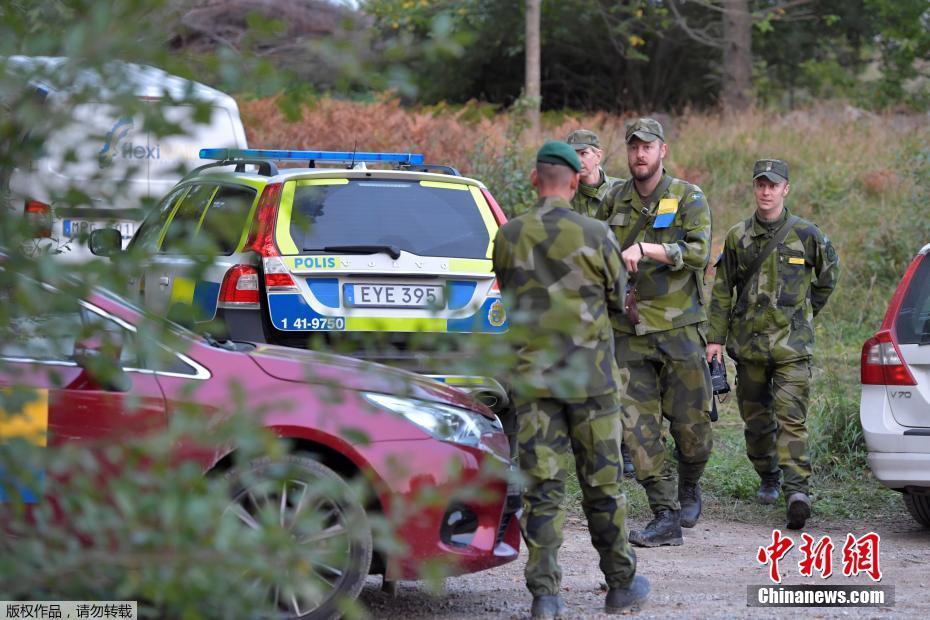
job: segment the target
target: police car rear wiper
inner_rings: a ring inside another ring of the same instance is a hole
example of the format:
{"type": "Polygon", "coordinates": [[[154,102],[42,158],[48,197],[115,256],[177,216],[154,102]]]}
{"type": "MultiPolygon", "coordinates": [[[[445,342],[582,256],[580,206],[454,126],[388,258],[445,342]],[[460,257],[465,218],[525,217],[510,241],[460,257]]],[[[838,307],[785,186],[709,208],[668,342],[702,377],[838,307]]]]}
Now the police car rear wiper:
{"type": "Polygon", "coordinates": [[[324,246],[322,249],[318,248],[303,248],[303,251],[319,251],[339,253],[364,254],[369,254],[386,253],[396,260],[401,256],[401,251],[399,247],[395,245],[335,245],[331,246],[324,246]]]}

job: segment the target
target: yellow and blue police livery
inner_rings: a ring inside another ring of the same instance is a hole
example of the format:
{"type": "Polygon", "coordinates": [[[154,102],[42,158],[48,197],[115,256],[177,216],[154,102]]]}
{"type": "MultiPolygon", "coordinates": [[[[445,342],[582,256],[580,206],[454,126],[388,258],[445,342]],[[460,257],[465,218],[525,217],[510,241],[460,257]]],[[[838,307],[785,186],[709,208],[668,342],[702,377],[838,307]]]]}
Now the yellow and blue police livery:
{"type": "MultiPolygon", "coordinates": [[[[411,343],[413,334],[444,334],[447,339],[491,336],[508,330],[508,317],[491,267],[492,239],[506,218],[482,182],[462,176],[451,166],[425,164],[421,154],[400,153],[203,149],[200,157],[211,161],[182,180],[143,223],[129,247],[145,247],[152,255],[136,282],[145,306],[156,312],[200,322],[218,321],[231,338],[305,347],[311,331],[335,342],[351,333],[375,332],[388,335],[398,351],[386,359],[359,349],[358,355],[439,377],[445,376],[442,357],[411,343]],[[205,267],[187,249],[202,247],[206,238],[216,247],[216,258],[205,267]],[[302,167],[277,168],[281,161],[302,167]]],[[[502,387],[493,398],[508,401],[502,387]]]]}

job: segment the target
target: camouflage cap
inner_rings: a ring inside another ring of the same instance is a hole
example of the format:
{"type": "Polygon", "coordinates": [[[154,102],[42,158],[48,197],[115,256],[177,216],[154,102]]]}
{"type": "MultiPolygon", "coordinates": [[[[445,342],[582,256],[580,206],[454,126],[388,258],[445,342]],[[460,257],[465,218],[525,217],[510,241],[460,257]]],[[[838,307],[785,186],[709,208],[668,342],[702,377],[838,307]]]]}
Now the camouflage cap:
{"type": "Polygon", "coordinates": [[[658,139],[665,141],[664,132],[662,126],[656,119],[646,117],[637,119],[628,125],[626,131],[625,141],[629,143],[634,137],[646,142],[651,142],[658,139]]]}
{"type": "Polygon", "coordinates": [[[587,147],[600,148],[599,138],[595,133],[589,130],[581,129],[570,132],[565,142],[578,151],[582,150],[587,147]]]}
{"type": "Polygon", "coordinates": [[[576,172],[580,172],[582,168],[581,162],[575,150],[565,142],[550,140],[545,143],[537,152],[536,161],[540,162],[567,166],[576,172]]]}
{"type": "Polygon", "coordinates": [[[774,183],[788,182],[789,177],[788,166],[786,162],[776,159],[762,159],[755,162],[753,173],[753,181],[763,175],[774,183]]]}

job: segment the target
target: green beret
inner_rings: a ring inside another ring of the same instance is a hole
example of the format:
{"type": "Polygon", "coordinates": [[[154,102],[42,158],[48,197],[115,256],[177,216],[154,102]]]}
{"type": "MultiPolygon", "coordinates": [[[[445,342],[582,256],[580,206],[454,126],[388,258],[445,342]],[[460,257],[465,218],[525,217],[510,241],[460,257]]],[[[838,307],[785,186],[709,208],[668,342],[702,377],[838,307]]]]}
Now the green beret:
{"type": "Polygon", "coordinates": [[[575,150],[565,142],[550,140],[545,143],[537,152],[536,161],[550,164],[563,165],[568,167],[576,172],[580,172],[582,168],[581,162],[575,150]]]}

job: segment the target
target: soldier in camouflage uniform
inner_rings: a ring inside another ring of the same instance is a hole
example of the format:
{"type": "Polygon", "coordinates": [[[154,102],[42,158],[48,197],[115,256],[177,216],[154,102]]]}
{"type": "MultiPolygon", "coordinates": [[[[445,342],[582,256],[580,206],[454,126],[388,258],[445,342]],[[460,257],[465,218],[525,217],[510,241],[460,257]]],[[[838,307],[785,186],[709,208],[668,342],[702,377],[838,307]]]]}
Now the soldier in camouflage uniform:
{"type": "Polygon", "coordinates": [[[633,122],[626,131],[628,162],[632,178],[613,190],[607,200],[607,221],[624,247],[622,257],[634,281],[639,320],[635,325],[628,315],[612,315],[616,356],[624,381],[622,392],[624,437],[631,449],[637,479],[645,489],[655,517],[642,531],[631,531],[630,542],[642,546],[679,545],[683,543],[681,527],[694,527],[701,513],[700,479],[713,446],[710,422],[711,377],[704,357],[705,343],[702,324],[706,319],[702,296],[703,274],[709,259],[711,235],[711,213],[701,188],[666,174],[662,162],[668,151],[661,123],[647,117],[633,122]],[[667,419],[677,450],[677,486],[674,464],[666,457],[663,422],[667,419]]]}
{"type": "MultiPolygon", "coordinates": [[[[606,197],[613,186],[625,182],[621,179],[608,176],[600,165],[603,154],[597,134],[588,130],[580,129],[571,132],[565,141],[576,150],[582,165],[579,187],[571,203],[573,209],[582,214],[602,220],[606,219],[606,211],[603,204],[606,197]]],[[[635,469],[627,445],[622,442],[621,447],[624,475],[630,477],[635,476],[635,469]]]]}
{"type": "Polygon", "coordinates": [[[603,154],[597,134],[588,130],[581,129],[571,132],[565,141],[575,149],[582,164],[579,188],[571,202],[572,208],[581,214],[603,220],[605,216],[602,205],[605,198],[612,187],[624,180],[608,176],[600,165],[603,154]]]}
{"type": "Polygon", "coordinates": [[[811,373],[810,367],[814,337],[812,319],[823,309],[836,284],[839,272],[838,256],[827,237],[813,224],[790,214],[783,202],[790,189],[787,164],[779,160],[758,160],[753,169],[753,189],[757,207],[754,215],[730,229],[718,262],[711,306],[706,358],[722,357],[723,344],[736,363],[738,405],[743,422],[748,456],[762,481],[756,497],[764,504],[773,504],[779,496],[779,474],[784,474],[782,485],[786,500],[789,529],[802,529],[810,515],[809,480],[811,474],[806,423],[811,373]],[[782,226],[788,226],[786,234],[753,274],[745,273],[782,226]]]}
{"type": "Polygon", "coordinates": [[[614,236],[605,224],[572,211],[569,201],[577,187],[581,164],[574,150],[565,143],[549,141],[539,151],[531,179],[540,197],[534,208],[501,227],[494,241],[493,268],[511,312],[511,331],[518,347],[514,380],[520,468],[527,480],[521,522],[529,554],[525,572],[527,586],[533,596],[532,617],[559,617],[565,609],[559,594],[561,571],[557,560],[565,514],[562,505],[567,472],[565,460],[573,454],[592,542],[600,556],[600,566],[609,589],[605,605],[606,612],[624,611],[645,599],[649,582],[636,574],[636,560],[628,542],[625,522],[626,500],[619,486],[620,406],[616,394],[619,373],[613,358],[610,315],[622,312],[624,286],[627,278],[614,236]]]}

